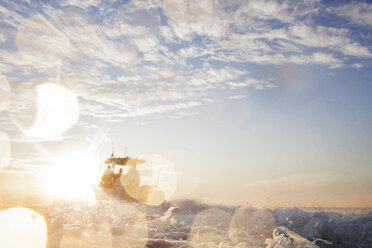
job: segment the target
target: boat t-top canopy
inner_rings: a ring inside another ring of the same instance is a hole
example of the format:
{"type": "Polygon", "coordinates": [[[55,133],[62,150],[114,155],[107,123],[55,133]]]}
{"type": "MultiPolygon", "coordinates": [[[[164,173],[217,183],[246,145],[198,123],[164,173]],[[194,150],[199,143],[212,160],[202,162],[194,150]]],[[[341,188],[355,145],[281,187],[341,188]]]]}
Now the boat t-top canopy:
{"type": "Polygon", "coordinates": [[[146,161],[141,159],[128,157],[117,157],[111,156],[111,158],[106,159],[105,163],[108,164],[113,164],[121,166],[134,166],[136,165],[145,163],[146,161]]]}

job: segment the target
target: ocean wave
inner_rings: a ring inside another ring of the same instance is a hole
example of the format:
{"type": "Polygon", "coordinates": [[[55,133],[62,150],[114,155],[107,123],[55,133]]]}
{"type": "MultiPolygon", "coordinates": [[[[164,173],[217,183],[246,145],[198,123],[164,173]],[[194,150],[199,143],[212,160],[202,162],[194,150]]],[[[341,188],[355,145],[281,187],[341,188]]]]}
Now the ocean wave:
{"type": "Polygon", "coordinates": [[[372,241],[372,209],[360,210],[341,210],[289,208],[256,209],[252,207],[238,206],[211,205],[187,199],[178,201],[167,202],[159,206],[149,206],[117,200],[106,200],[87,202],[60,202],[46,208],[38,208],[34,210],[44,216],[48,227],[48,247],[69,247],[72,243],[77,244],[81,247],[172,247],[232,247],[236,248],[251,247],[283,248],[318,247],[359,247],[364,248],[371,247],[372,241]]]}

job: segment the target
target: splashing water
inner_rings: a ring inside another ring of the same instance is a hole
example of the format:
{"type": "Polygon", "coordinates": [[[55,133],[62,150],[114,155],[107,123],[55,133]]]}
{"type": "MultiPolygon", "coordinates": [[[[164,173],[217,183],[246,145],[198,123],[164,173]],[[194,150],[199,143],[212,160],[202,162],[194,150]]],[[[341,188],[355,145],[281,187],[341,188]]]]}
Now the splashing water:
{"type": "Polygon", "coordinates": [[[322,210],[286,209],[260,209],[231,206],[216,206],[204,204],[190,200],[167,202],[159,206],[152,206],[119,200],[111,199],[110,200],[88,201],[83,202],[75,201],[64,201],[56,202],[47,207],[41,207],[33,209],[45,218],[48,230],[48,248],[81,247],[135,247],[139,248],[164,247],[212,247],[221,248],[226,247],[243,248],[253,247],[274,248],[358,247],[367,248],[372,240],[372,211],[339,213],[340,212],[326,212],[322,210]]]}

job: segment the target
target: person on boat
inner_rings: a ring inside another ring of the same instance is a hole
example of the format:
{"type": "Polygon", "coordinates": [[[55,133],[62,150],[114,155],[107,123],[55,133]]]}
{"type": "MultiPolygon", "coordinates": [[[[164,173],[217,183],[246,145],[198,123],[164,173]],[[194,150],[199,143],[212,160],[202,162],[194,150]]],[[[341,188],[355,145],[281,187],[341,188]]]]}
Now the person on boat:
{"type": "Polygon", "coordinates": [[[125,175],[123,175],[123,170],[124,169],[120,168],[118,173],[114,174],[113,181],[113,187],[115,191],[114,192],[115,195],[120,196],[123,194],[123,182],[125,175]]]}
{"type": "Polygon", "coordinates": [[[140,175],[137,169],[136,170],[136,165],[132,165],[126,176],[124,183],[124,187],[126,191],[132,198],[136,198],[138,189],[140,184],[140,175]]]}
{"type": "Polygon", "coordinates": [[[113,178],[114,182],[114,185],[117,186],[121,185],[121,182],[122,178],[124,175],[122,174],[123,170],[124,169],[120,168],[118,173],[114,174],[114,180],[113,178]]]}
{"type": "Polygon", "coordinates": [[[101,183],[100,183],[102,187],[107,188],[112,188],[113,186],[114,177],[114,173],[112,172],[111,167],[112,166],[108,165],[106,170],[104,172],[101,178],[101,183]]]}

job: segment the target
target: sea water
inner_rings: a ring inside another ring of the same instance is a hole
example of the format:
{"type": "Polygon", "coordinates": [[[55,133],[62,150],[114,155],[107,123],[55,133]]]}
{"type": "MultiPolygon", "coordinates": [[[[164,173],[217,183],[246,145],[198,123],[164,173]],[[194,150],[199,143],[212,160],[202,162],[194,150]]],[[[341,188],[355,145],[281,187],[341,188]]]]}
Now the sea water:
{"type": "Polygon", "coordinates": [[[352,209],[282,208],[258,209],[247,206],[236,206],[210,205],[191,200],[183,200],[167,202],[159,206],[149,206],[118,200],[105,200],[81,202],[75,201],[60,201],[48,207],[41,207],[32,209],[43,216],[47,224],[48,236],[47,247],[53,248],[80,247],[205,247],[233,247],[237,248],[250,247],[285,248],[316,247],[372,247],[372,209],[352,209]]]}

